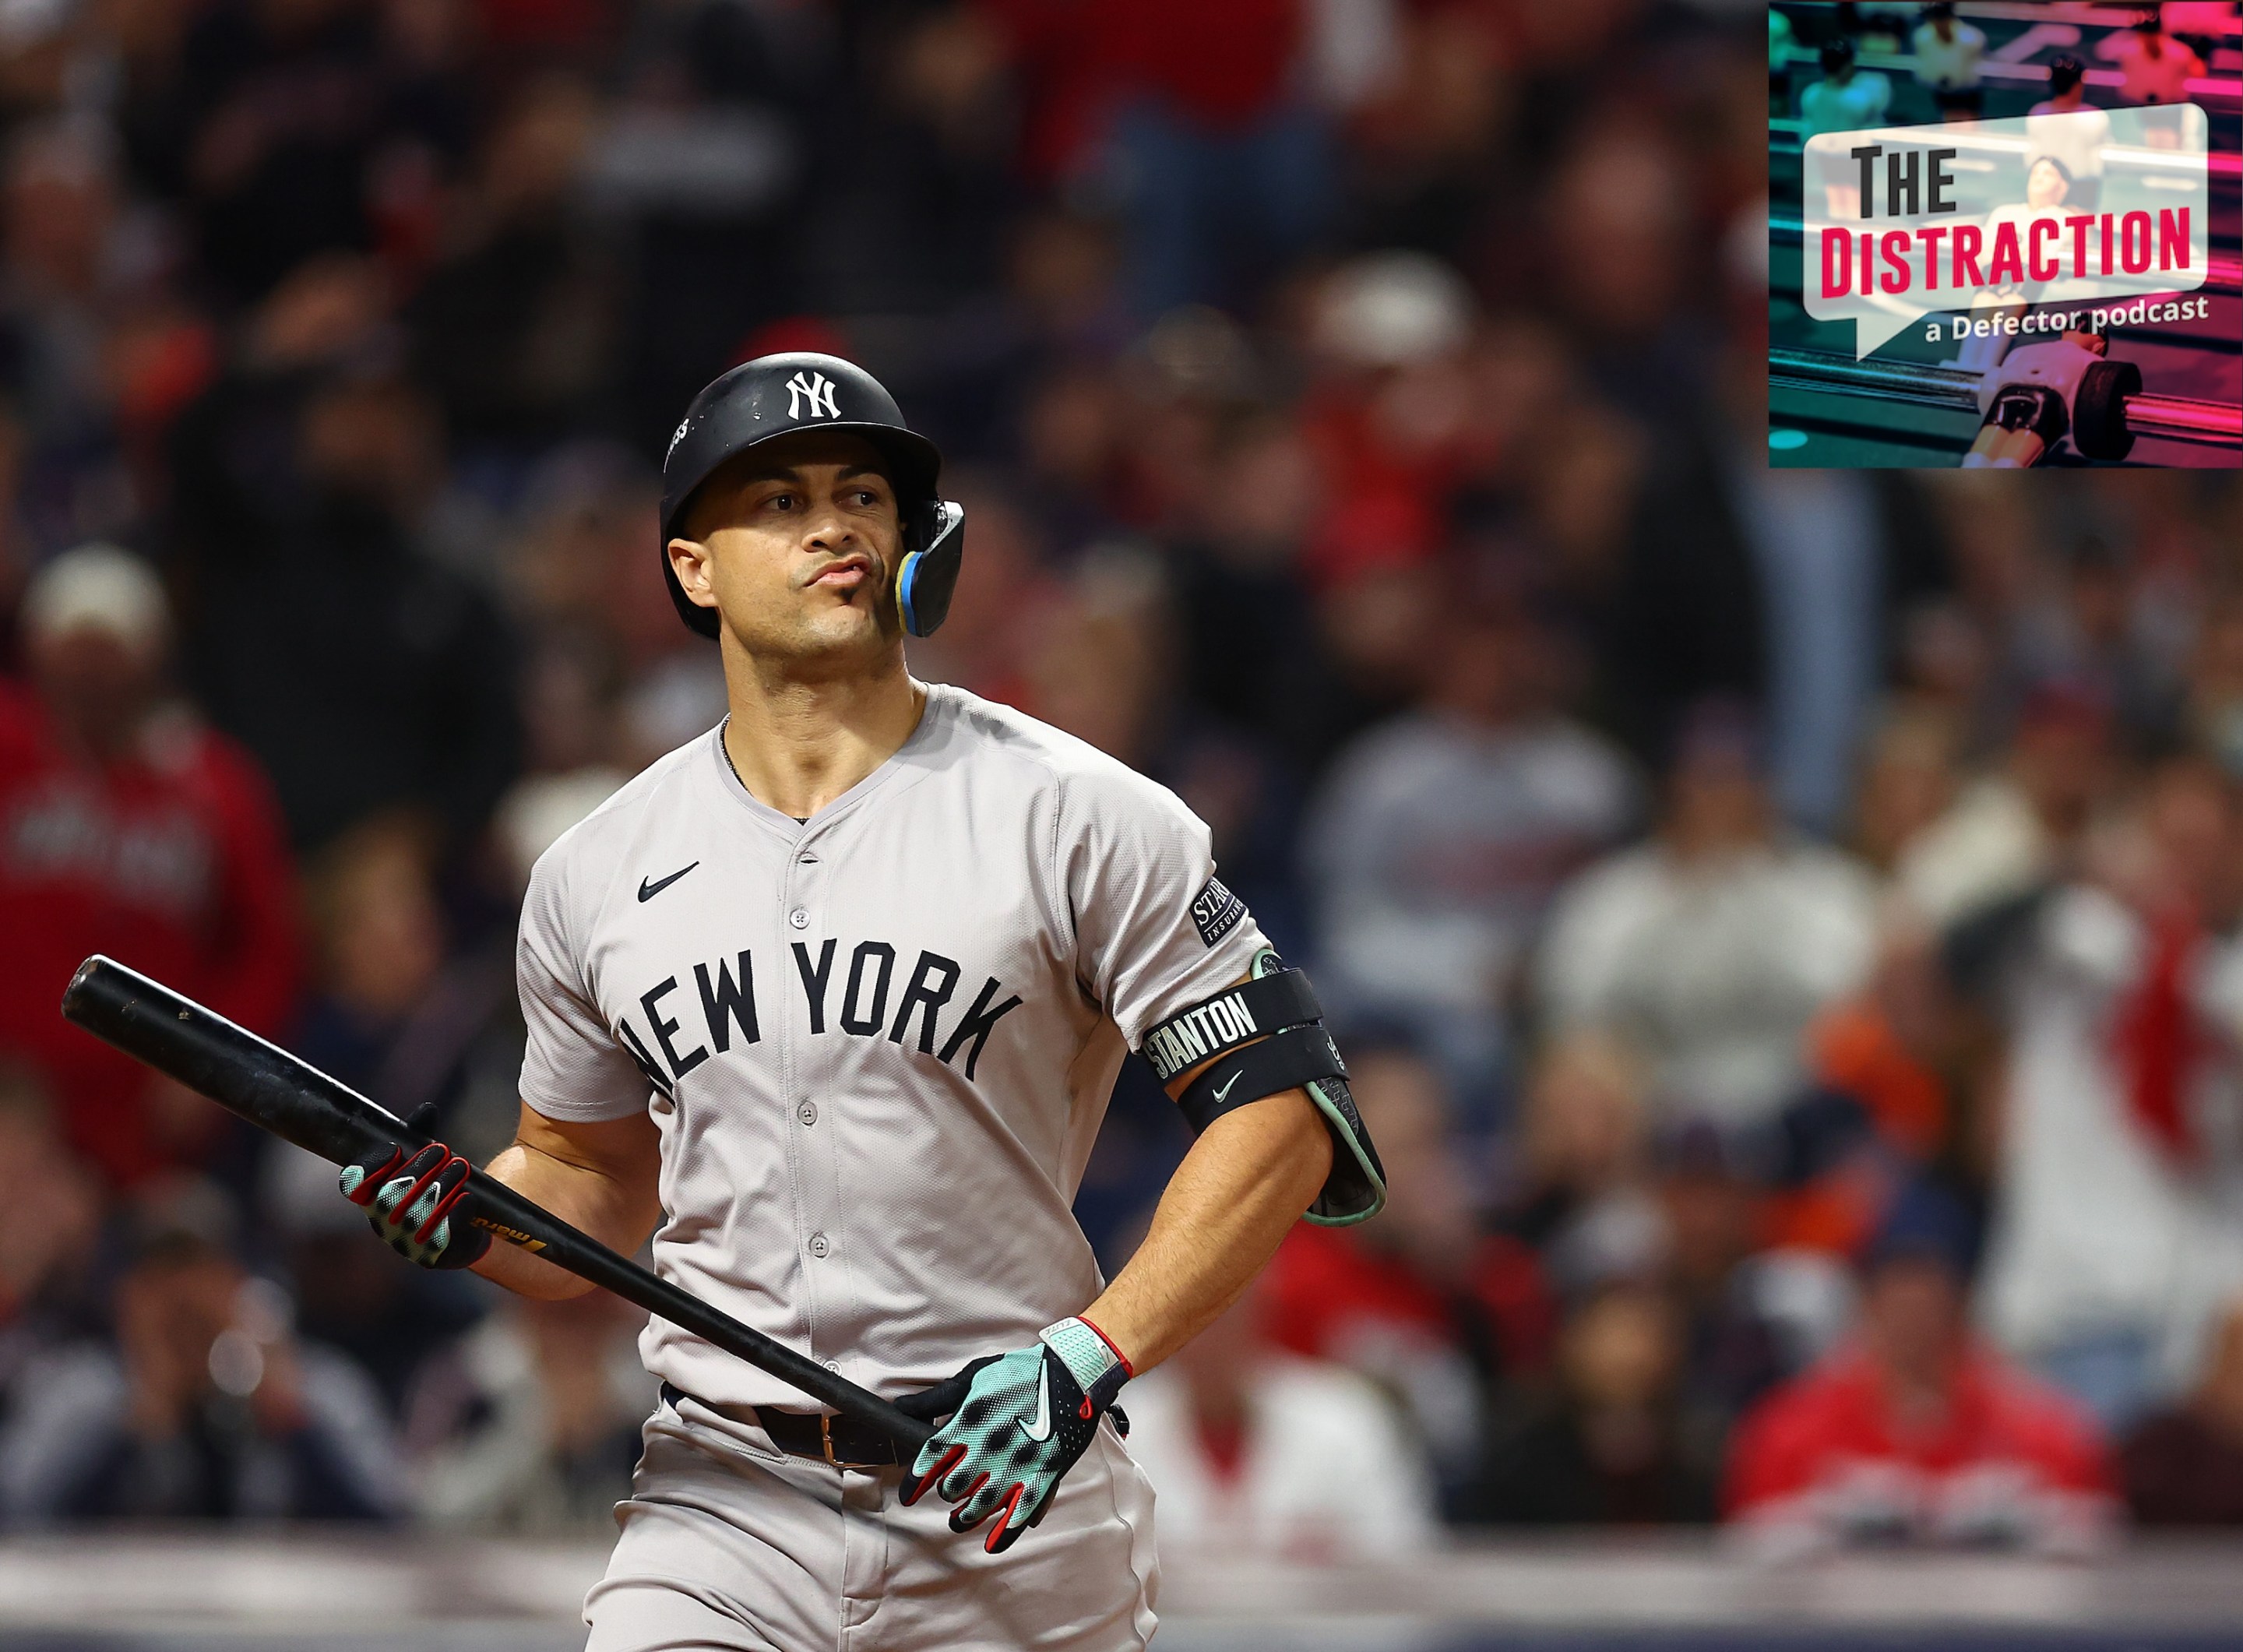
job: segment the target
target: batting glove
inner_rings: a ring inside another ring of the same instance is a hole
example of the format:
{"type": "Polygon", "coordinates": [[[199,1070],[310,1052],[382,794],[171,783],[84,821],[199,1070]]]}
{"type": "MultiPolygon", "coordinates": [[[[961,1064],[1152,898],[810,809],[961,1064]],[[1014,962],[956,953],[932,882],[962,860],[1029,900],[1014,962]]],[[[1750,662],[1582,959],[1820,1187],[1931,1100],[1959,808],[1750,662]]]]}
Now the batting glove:
{"type": "MultiPolygon", "coordinates": [[[[343,1166],[338,1181],[342,1194],[366,1210],[374,1232],[400,1254],[426,1268],[450,1270],[468,1267],[488,1251],[490,1235],[468,1224],[459,1209],[468,1192],[472,1171],[468,1162],[436,1142],[409,1154],[402,1143],[392,1143],[381,1150],[343,1166]]],[[[434,1116],[434,1107],[423,1107],[408,1123],[417,1130],[434,1116]]]]}
{"type": "Polygon", "coordinates": [[[900,1409],[932,1422],[947,1414],[950,1419],[921,1448],[899,1494],[905,1506],[915,1504],[931,1486],[953,1507],[948,1520],[953,1532],[965,1533],[996,1514],[984,1547],[993,1554],[1003,1553],[1046,1514],[1062,1477],[1088,1448],[1098,1423],[1133,1371],[1121,1353],[1089,1321],[1072,1317],[1043,1330],[1034,1346],[973,1361],[946,1382],[896,1402],[900,1409]]]}

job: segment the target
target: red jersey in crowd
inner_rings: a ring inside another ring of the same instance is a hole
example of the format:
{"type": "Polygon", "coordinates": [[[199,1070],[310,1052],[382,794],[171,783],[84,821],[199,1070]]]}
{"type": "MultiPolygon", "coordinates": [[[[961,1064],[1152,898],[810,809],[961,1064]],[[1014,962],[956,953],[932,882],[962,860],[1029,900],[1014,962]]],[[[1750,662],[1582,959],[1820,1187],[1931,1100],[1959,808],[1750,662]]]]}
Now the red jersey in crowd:
{"type": "Polygon", "coordinates": [[[179,712],[152,718],[132,756],[102,766],[64,749],[38,700],[18,684],[0,681],[0,1058],[29,1063],[51,1084],[69,1141],[113,1182],[126,1185],[164,1166],[167,1156],[143,1116],[150,1070],[64,1021],[57,1006],[73,970],[90,953],[104,952],[259,1032],[274,1032],[290,1006],[300,965],[293,871],[277,807],[264,777],[245,751],[179,712]]]}
{"type": "Polygon", "coordinates": [[[1350,1363],[1365,1337],[1384,1343],[1402,1337],[1445,1348],[1458,1346],[1471,1334],[1459,1315],[1476,1314],[1492,1330],[1502,1369],[1509,1375],[1546,1365],[1555,1330],[1555,1305],[1531,1249],[1506,1235],[1483,1237],[1451,1287],[1429,1279],[1405,1256],[1374,1248],[1352,1231],[1303,1225],[1296,1228],[1282,1244],[1260,1287],[1265,1306],[1265,1330],[1272,1341],[1299,1354],[1350,1363]]]}
{"type": "Polygon", "coordinates": [[[980,0],[980,9],[1006,38],[1031,94],[1024,147],[1030,169],[1041,178],[1063,176],[1086,164],[1112,111],[1134,97],[1154,97],[1210,133],[1249,127],[1282,101],[1304,35],[1299,0],[1226,0],[1216,6],[1192,0],[980,0]]]}
{"type": "Polygon", "coordinates": [[[1740,1425],[1731,1444],[1725,1503],[1731,1519],[1826,1541],[2007,1543],[2042,1549],[2086,1547],[2103,1534],[2115,1509],[2105,1449],[2091,1423],[2066,1399],[1983,1348],[1968,1352],[1957,1369],[1943,1416],[1906,1419],[1894,1410],[1881,1371],[1863,1351],[1842,1350],[1822,1365],[1768,1396],[1740,1425]]]}

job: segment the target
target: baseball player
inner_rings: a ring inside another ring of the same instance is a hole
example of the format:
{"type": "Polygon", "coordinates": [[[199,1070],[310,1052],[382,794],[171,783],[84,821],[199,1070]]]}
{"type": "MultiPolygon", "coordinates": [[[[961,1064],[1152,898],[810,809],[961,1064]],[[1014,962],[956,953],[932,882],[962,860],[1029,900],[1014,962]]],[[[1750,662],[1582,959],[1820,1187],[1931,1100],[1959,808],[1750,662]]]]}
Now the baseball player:
{"type": "Polygon", "coordinates": [[[1384,1202],[1383,1175],[1303,976],[1283,966],[1213,868],[1208,830],[1172,794],[1082,743],[1007,708],[908,675],[904,641],[941,623],[960,563],[964,511],[938,495],[939,455],[872,377],[838,358],[800,353],[751,361],[704,388],[675,432],[664,465],[662,567],[682,618],[721,649],[731,713],[721,726],[654,764],[541,858],[523,905],[517,972],[529,1035],[516,1142],[479,1171],[439,1146],[346,1166],[342,1186],[396,1249],[428,1267],[470,1267],[525,1295],[558,1298],[586,1288],[552,1265],[449,1218],[475,1177],[495,1177],[623,1253],[648,1241],[661,1275],[942,1428],[908,1464],[886,1436],[657,1318],[641,1348],[663,1385],[608,1572],[587,1598],[590,1650],[1140,1647],[1152,1632],[1156,1579],[1148,1487],[1121,1445],[1122,1385],[1172,1354],[1243,1290],[1296,1219],[1360,1221],[1384,1202]],[[1130,1264],[1107,1284],[1069,1209],[1122,1060],[1135,1046],[1180,1102],[1196,1136],[1130,1264]]]}

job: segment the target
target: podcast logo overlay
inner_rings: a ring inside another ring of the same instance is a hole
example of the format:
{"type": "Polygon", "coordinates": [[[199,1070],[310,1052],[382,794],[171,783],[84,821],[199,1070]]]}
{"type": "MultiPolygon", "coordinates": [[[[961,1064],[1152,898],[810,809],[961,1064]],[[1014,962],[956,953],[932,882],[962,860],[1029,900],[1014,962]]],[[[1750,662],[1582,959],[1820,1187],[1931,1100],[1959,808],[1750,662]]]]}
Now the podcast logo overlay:
{"type": "Polygon", "coordinates": [[[1929,342],[1946,342],[1997,329],[2018,337],[2197,318],[2209,300],[2185,298],[2206,283],[2209,225],[2208,121],[2200,107],[2179,105],[1818,134],[1805,144],[1802,285],[1807,312],[1818,320],[1855,320],[1856,361],[1919,322],[1929,342]]]}

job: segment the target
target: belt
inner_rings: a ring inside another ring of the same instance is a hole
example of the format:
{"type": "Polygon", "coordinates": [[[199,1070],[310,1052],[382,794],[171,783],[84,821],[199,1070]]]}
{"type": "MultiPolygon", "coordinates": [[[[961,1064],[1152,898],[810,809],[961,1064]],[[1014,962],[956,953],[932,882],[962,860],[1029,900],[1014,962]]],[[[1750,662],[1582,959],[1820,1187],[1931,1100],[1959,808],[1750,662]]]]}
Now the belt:
{"type": "Polygon", "coordinates": [[[778,1450],[787,1454],[823,1462],[836,1468],[869,1470],[897,1465],[899,1460],[894,1441],[873,1423],[848,1414],[807,1413],[768,1407],[718,1405],[697,1399],[664,1380],[661,1386],[661,1398],[674,1407],[680,1399],[690,1399],[716,1413],[759,1427],[778,1450]]]}

